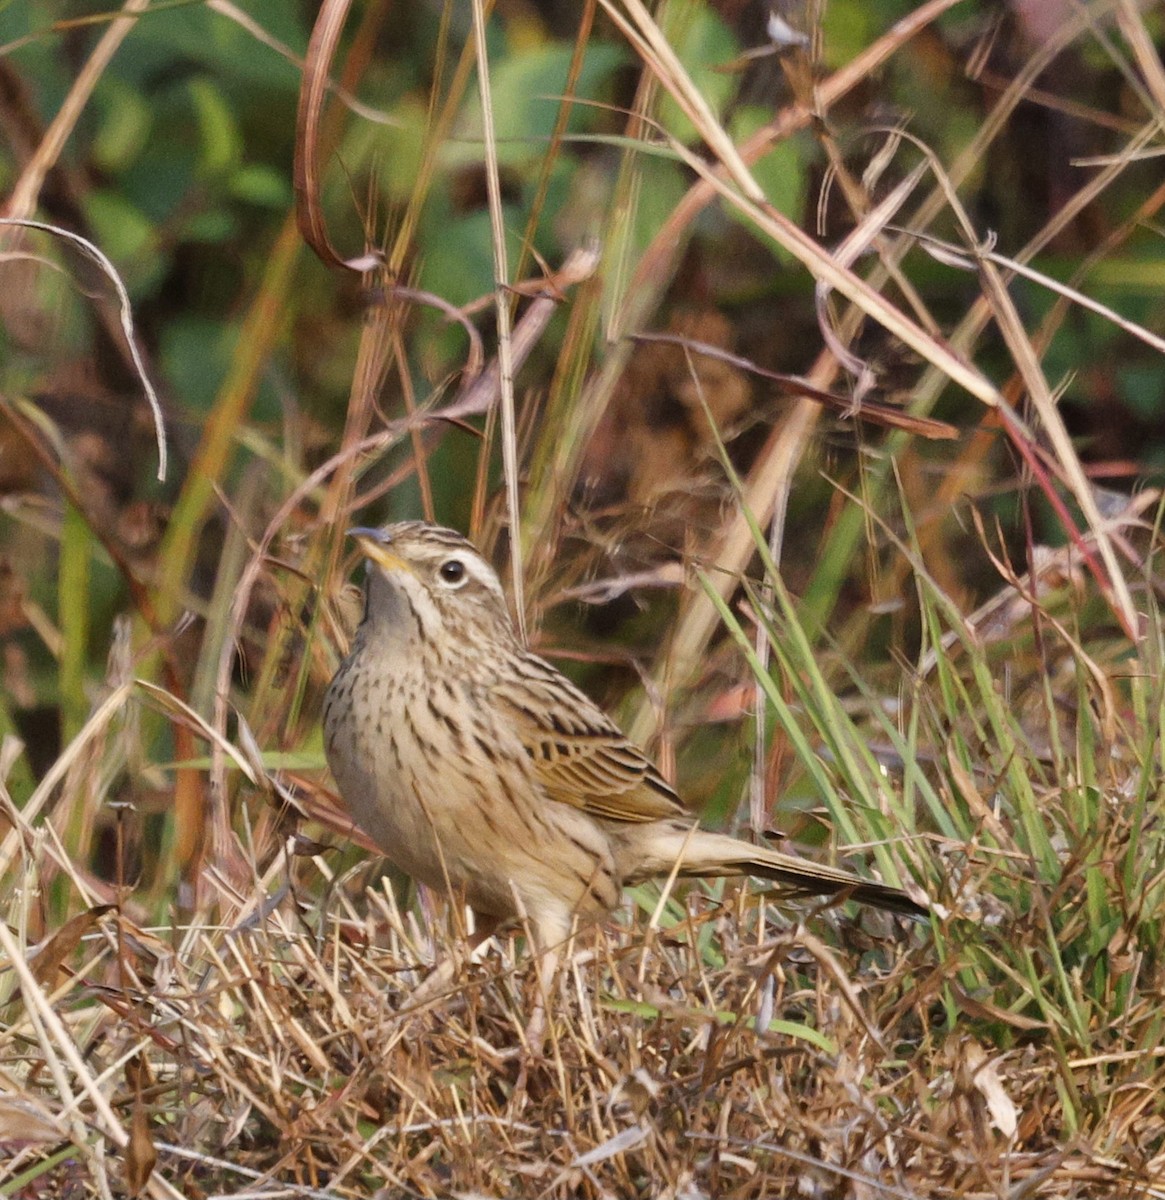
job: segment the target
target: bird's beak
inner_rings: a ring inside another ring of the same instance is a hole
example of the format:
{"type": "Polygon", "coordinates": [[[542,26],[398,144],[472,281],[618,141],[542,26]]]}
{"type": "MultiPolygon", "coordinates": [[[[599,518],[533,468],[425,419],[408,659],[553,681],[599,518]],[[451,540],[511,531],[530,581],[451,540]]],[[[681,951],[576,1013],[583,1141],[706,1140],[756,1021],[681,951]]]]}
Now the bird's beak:
{"type": "Polygon", "coordinates": [[[369,561],[388,571],[404,571],[415,573],[411,565],[391,550],[391,537],[382,530],[368,527],[354,527],[347,530],[347,535],[353,538],[360,547],[369,561]]]}

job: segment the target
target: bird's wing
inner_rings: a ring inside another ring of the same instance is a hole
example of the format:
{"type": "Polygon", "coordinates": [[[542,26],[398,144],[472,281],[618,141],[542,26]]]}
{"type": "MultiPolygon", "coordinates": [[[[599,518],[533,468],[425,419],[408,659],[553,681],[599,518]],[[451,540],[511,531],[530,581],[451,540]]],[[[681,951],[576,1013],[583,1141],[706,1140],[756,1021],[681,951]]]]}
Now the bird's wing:
{"type": "Polygon", "coordinates": [[[688,815],[678,797],[654,765],[595,704],[549,664],[531,655],[524,659],[521,680],[498,680],[490,690],[491,701],[504,707],[510,724],[532,760],[538,779],[548,797],[604,819],[638,823],[688,815]]]}

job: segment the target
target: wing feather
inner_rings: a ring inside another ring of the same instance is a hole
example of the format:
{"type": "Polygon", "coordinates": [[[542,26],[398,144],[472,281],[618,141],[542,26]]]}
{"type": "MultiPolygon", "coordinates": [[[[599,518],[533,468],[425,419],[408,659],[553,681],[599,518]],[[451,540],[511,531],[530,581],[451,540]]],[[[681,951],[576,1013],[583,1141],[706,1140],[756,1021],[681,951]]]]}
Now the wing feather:
{"type": "Polygon", "coordinates": [[[550,665],[530,654],[524,660],[521,681],[497,680],[491,691],[491,700],[505,707],[512,726],[532,760],[539,781],[550,799],[582,810],[598,818],[622,822],[641,823],[687,815],[681,801],[651,761],[593,702],[550,665]]]}

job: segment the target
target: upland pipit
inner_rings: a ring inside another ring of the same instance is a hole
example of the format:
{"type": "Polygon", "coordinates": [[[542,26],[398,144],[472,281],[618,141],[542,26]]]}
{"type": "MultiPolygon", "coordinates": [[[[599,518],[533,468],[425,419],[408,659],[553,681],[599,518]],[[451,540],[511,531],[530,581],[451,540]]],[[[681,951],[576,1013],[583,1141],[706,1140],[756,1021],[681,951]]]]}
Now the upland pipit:
{"type": "Polygon", "coordinates": [[[685,876],[760,875],[803,895],[839,895],[904,914],[919,915],[927,910],[896,888],[697,827],[655,765],[597,707],[553,666],[526,650],[516,634],[497,575],[464,537],[450,530],[416,521],[351,531],[367,556],[365,611],[350,651],[329,687],[324,706],[325,748],[331,771],[354,818],[392,861],[415,879],[464,899],[478,916],[481,937],[509,919],[525,918],[543,951],[567,939],[574,919],[601,916],[616,906],[624,885],[673,871],[685,876]]]}

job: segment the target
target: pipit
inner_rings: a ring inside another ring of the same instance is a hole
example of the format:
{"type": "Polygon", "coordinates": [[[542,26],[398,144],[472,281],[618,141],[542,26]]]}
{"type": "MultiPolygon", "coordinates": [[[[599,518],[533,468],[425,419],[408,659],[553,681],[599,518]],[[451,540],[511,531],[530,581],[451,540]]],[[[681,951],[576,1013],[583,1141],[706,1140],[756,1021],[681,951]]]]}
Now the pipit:
{"type": "Polygon", "coordinates": [[[476,913],[480,938],[508,920],[525,919],[543,952],[566,940],[575,920],[602,917],[617,905],[623,886],[673,871],[683,876],[757,876],[776,881],[797,895],[841,895],[902,914],[922,915],[926,910],[900,889],[698,827],[655,766],[590,699],[551,665],[525,648],[515,631],[497,575],[466,539],[452,530],[420,522],[403,522],[380,529],[351,530],[367,558],[365,610],[350,651],[329,687],[324,706],[325,748],[331,770],[354,819],[393,862],[416,880],[462,898],[476,913]]]}

